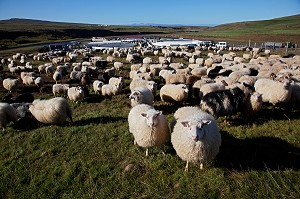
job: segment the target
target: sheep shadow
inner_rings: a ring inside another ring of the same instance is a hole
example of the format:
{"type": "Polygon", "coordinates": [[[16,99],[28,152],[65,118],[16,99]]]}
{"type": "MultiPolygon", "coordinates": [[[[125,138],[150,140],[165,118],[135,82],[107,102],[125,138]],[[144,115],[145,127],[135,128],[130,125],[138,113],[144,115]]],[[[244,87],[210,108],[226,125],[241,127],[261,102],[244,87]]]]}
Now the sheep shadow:
{"type": "Polygon", "coordinates": [[[267,168],[273,170],[280,170],[289,169],[300,170],[300,148],[293,146],[287,142],[282,140],[278,138],[270,137],[258,137],[254,138],[238,139],[234,137],[227,132],[221,130],[222,140],[222,144],[220,148],[220,151],[216,158],[216,165],[220,167],[224,167],[231,170],[243,171],[246,170],[263,170],[267,168]]]}
{"type": "Polygon", "coordinates": [[[96,117],[85,119],[78,120],[73,122],[73,125],[76,126],[83,126],[93,124],[99,124],[99,123],[103,124],[114,123],[119,121],[126,122],[127,122],[127,118],[119,117],[111,117],[105,116],[103,117],[96,117]]]}
{"type": "Polygon", "coordinates": [[[234,126],[245,125],[251,125],[255,124],[257,125],[261,125],[269,121],[273,120],[277,121],[278,120],[288,120],[299,119],[300,117],[300,108],[295,106],[287,108],[278,107],[274,109],[270,107],[265,107],[259,111],[256,115],[247,118],[247,119],[240,114],[234,116],[230,119],[230,123],[234,126]]]}
{"type": "Polygon", "coordinates": [[[28,131],[36,129],[40,127],[40,124],[35,118],[31,117],[23,117],[25,118],[21,118],[14,123],[13,122],[13,127],[15,130],[24,131],[28,131]]]}

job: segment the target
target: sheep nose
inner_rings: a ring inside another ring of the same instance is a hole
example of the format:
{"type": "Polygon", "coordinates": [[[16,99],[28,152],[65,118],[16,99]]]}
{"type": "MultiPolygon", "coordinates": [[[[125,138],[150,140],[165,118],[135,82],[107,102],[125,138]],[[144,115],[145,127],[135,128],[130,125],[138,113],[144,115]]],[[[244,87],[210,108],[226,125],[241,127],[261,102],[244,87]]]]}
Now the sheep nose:
{"type": "Polygon", "coordinates": [[[192,138],[196,143],[198,140],[198,136],[192,136],[192,138]]]}

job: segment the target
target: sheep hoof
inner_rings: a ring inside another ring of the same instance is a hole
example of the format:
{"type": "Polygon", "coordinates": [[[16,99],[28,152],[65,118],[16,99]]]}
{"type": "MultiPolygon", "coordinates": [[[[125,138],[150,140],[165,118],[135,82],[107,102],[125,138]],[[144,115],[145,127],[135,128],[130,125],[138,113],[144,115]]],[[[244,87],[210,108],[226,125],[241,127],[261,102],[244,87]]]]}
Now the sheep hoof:
{"type": "Polygon", "coordinates": [[[188,171],[189,162],[187,161],[185,168],[185,172],[189,172],[188,171]]]}

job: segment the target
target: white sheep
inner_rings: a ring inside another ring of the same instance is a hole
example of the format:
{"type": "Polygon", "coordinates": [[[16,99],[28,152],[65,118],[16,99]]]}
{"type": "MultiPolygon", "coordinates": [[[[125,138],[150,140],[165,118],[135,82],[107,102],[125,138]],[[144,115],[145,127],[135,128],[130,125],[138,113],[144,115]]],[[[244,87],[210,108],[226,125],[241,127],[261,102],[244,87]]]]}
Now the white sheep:
{"type": "Polygon", "coordinates": [[[168,74],[166,77],[165,82],[166,80],[166,84],[174,84],[179,83],[184,84],[186,81],[186,75],[184,74],[168,74]]]}
{"type": "Polygon", "coordinates": [[[121,62],[114,62],[114,65],[115,69],[119,71],[119,70],[123,69],[124,64],[121,62]]]}
{"type": "Polygon", "coordinates": [[[139,88],[135,88],[130,95],[129,98],[131,101],[131,106],[133,107],[139,104],[147,104],[151,106],[153,106],[154,97],[151,91],[147,88],[141,87],[137,87],[139,88]]]}
{"type": "Polygon", "coordinates": [[[133,79],[131,82],[129,88],[130,86],[130,91],[132,92],[135,88],[139,87],[143,87],[147,88],[152,91],[153,96],[156,96],[157,88],[157,83],[154,81],[149,81],[141,79],[133,79]]]}
{"type": "Polygon", "coordinates": [[[124,88],[125,88],[126,85],[124,77],[112,77],[110,78],[108,83],[112,85],[119,83],[121,83],[121,87],[124,88]]]}
{"type": "Polygon", "coordinates": [[[22,80],[24,85],[29,85],[34,84],[35,80],[35,77],[31,76],[24,76],[22,80]]]}
{"type": "Polygon", "coordinates": [[[53,75],[53,78],[56,83],[56,85],[58,81],[62,80],[63,76],[61,71],[55,71],[53,75]]]}
{"type": "Polygon", "coordinates": [[[148,57],[145,57],[143,60],[143,64],[151,64],[152,62],[152,58],[148,57]]]}
{"type": "Polygon", "coordinates": [[[2,83],[3,83],[3,87],[10,92],[16,90],[19,86],[19,80],[17,79],[8,78],[4,79],[2,83]]]}
{"type": "Polygon", "coordinates": [[[83,100],[84,98],[85,97],[83,88],[80,86],[76,86],[78,87],[72,87],[67,90],[67,94],[69,99],[72,101],[76,102],[76,103],[83,100]]]}
{"type": "Polygon", "coordinates": [[[72,111],[66,99],[61,97],[56,97],[48,100],[42,100],[38,99],[34,100],[32,104],[29,106],[29,110],[31,113],[39,122],[47,124],[61,124],[66,121],[68,117],[72,123],[73,122],[72,117],[72,111]]]}
{"type": "Polygon", "coordinates": [[[69,87],[70,89],[69,84],[54,84],[52,87],[52,91],[54,96],[58,95],[56,94],[61,94],[65,96],[66,94],[67,96],[67,94],[69,87]]]}
{"type": "Polygon", "coordinates": [[[122,90],[122,86],[121,83],[117,83],[113,85],[109,84],[104,84],[101,89],[102,93],[102,96],[106,96],[110,97],[114,95],[120,94],[122,90]]]}
{"type": "Polygon", "coordinates": [[[104,84],[105,83],[99,80],[95,80],[93,83],[93,89],[96,95],[97,94],[101,94],[102,88],[102,87],[104,84]]]}
{"type": "Polygon", "coordinates": [[[188,98],[189,89],[188,88],[185,84],[167,84],[163,86],[160,91],[160,97],[163,102],[180,103],[181,103],[185,102],[188,98]]]}
{"type": "Polygon", "coordinates": [[[13,122],[17,121],[18,118],[17,115],[16,109],[11,106],[7,103],[4,103],[0,102],[0,125],[3,129],[4,132],[8,123],[12,121],[13,122]]]}
{"type": "Polygon", "coordinates": [[[111,56],[107,56],[106,61],[111,63],[115,61],[115,57],[111,56]]]}
{"type": "Polygon", "coordinates": [[[272,104],[274,106],[278,103],[284,102],[288,102],[291,98],[292,94],[292,86],[289,80],[285,79],[284,82],[280,82],[269,79],[263,79],[263,78],[257,80],[254,85],[255,89],[257,92],[262,94],[263,103],[264,102],[268,102],[272,104]]]}
{"type": "Polygon", "coordinates": [[[201,86],[199,95],[200,99],[208,93],[220,90],[225,90],[225,87],[229,85],[223,80],[221,82],[209,83],[205,84],[201,86]]]}
{"type": "Polygon", "coordinates": [[[155,110],[152,106],[145,104],[139,104],[132,108],[128,114],[129,132],[133,134],[134,138],[134,143],[141,147],[146,148],[146,156],[148,156],[148,148],[150,147],[162,145],[170,140],[170,133],[167,119],[162,113],[161,111],[155,110]]]}
{"type": "Polygon", "coordinates": [[[177,110],[174,114],[174,118],[172,122],[173,126],[173,130],[171,136],[171,142],[178,156],[183,160],[187,162],[186,164],[185,171],[188,171],[189,162],[200,163],[200,169],[203,169],[203,163],[213,160],[218,153],[221,142],[221,135],[219,131],[219,128],[213,116],[203,111],[197,107],[182,107],[177,110]]]}

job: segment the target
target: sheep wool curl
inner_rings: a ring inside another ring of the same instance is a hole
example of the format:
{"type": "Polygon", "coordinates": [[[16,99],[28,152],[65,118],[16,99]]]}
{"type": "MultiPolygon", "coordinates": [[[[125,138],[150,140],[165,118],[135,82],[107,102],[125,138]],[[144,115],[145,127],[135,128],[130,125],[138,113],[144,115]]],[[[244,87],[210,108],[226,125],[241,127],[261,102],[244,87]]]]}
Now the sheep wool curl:
{"type": "Polygon", "coordinates": [[[187,85],[183,84],[167,84],[163,86],[160,91],[160,97],[163,102],[177,103],[181,103],[185,102],[188,98],[189,89],[188,89],[187,85]]]}
{"type": "Polygon", "coordinates": [[[137,87],[139,88],[134,89],[132,93],[130,94],[129,98],[131,101],[131,106],[133,107],[139,104],[147,104],[151,106],[153,106],[154,97],[151,91],[147,88],[141,87],[137,87]]]}
{"type": "Polygon", "coordinates": [[[170,133],[167,119],[162,113],[161,111],[155,110],[152,106],[145,104],[137,105],[130,110],[128,117],[129,128],[129,132],[133,134],[134,138],[134,143],[141,147],[146,148],[146,156],[148,156],[148,148],[150,147],[162,145],[170,140],[170,133]]]}
{"type": "Polygon", "coordinates": [[[32,105],[29,106],[29,110],[31,113],[39,122],[47,124],[61,124],[66,121],[67,117],[68,118],[73,122],[72,117],[72,111],[66,99],[61,97],[57,97],[47,100],[43,100],[37,99],[33,101],[32,105]]]}
{"type": "Polygon", "coordinates": [[[83,100],[85,96],[84,95],[84,91],[82,87],[80,86],[76,86],[78,87],[72,87],[67,90],[67,94],[69,99],[77,103],[78,101],[82,101],[83,100]]]}
{"type": "Polygon", "coordinates": [[[285,78],[284,82],[280,82],[269,79],[259,79],[255,82],[254,87],[257,92],[262,94],[263,103],[264,102],[268,102],[272,104],[274,106],[278,103],[284,102],[288,102],[291,98],[292,94],[292,86],[289,80],[285,78]]]}
{"type": "Polygon", "coordinates": [[[203,163],[213,160],[218,153],[221,142],[221,135],[219,131],[219,128],[213,116],[203,111],[197,107],[182,107],[177,110],[174,114],[174,118],[172,122],[174,126],[171,136],[171,142],[178,156],[183,160],[187,162],[186,164],[185,171],[188,171],[189,162],[200,163],[200,169],[203,169],[203,163]]]}
{"type": "Polygon", "coordinates": [[[17,79],[5,78],[7,79],[4,79],[2,83],[3,83],[3,87],[10,92],[16,90],[19,86],[19,80],[17,79]]]}
{"type": "Polygon", "coordinates": [[[1,103],[0,101],[0,125],[3,129],[3,131],[4,131],[8,123],[12,121],[14,122],[18,120],[16,109],[11,106],[7,103],[1,103]]]}

